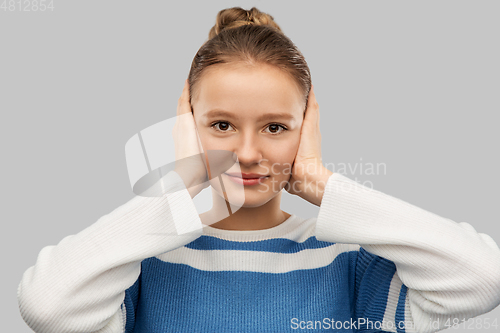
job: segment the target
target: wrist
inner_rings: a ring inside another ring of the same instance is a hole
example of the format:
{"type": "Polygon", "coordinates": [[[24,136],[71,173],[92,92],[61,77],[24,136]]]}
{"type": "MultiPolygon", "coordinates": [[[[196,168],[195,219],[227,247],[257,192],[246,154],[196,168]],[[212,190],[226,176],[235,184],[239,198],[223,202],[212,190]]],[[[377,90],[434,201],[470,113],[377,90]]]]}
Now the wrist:
{"type": "Polygon", "coordinates": [[[329,177],[334,173],[322,166],[317,173],[312,174],[308,174],[304,177],[304,181],[300,183],[302,184],[301,188],[298,195],[307,201],[319,207],[321,204],[329,177]]]}
{"type": "Polygon", "coordinates": [[[199,181],[196,181],[193,177],[191,173],[188,169],[177,168],[173,170],[179,175],[179,176],[182,181],[184,186],[187,190],[192,199],[198,194],[200,193],[203,188],[209,186],[207,185],[199,184],[199,181]]]}

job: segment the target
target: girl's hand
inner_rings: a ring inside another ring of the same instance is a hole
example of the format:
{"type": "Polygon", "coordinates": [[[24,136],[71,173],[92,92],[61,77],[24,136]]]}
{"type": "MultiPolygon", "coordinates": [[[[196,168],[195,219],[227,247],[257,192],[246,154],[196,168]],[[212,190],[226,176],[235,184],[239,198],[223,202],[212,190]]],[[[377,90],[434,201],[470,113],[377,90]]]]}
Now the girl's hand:
{"type": "Polygon", "coordinates": [[[174,171],[179,174],[192,198],[204,189],[209,186],[208,179],[207,168],[204,151],[200,140],[194,119],[189,99],[189,87],[188,80],[186,79],[182,93],[178,101],[176,122],[173,129],[173,136],[175,148],[175,167],[174,171]]]}
{"type": "Polygon", "coordinates": [[[284,189],[291,194],[296,195],[320,207],[326,183],[332,172],[325,168],[322,163],[321,152],[321,138],[319,122],[319,106],[316,100],[314,92],[314,87],[312,86],[308,97],[308,101],[304,119],[301,128],[299,147],[292,167],[291,176],[284,189]]]}

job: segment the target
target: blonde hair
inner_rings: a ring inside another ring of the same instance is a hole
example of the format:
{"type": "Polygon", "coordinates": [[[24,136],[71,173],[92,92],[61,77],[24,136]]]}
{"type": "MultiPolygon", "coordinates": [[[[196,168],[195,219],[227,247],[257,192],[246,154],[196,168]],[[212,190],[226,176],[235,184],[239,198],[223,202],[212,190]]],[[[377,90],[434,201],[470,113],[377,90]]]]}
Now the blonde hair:
{"type": "Polygon", "coordinates": [[[190,89],[190,101],[198,97],[197,85],[206,69],[217,64],[240,63],[255,65],[262,63],[277,67],[289,75],[296,83],[303,95],[303,99],[306,106],[311,84],[311,77],[309,68],[302,54],[292,41],[284,34],[272,16],[253,7],[249,11],[239,7],[225,8],[217,13],[215,25],[209,30],[209,38],[200,48],[193,59],[188,77],[190,89]]]}
{"type": "Polygon", "coordinates": [[[226,30],[245,25],[265,25],[272,26],[281,32],[281,29],[270,14],[261,12],[255,7],[253,7],[249,10],[242,9],[241,7],[226,8],[218,12],[215,25],[209,30],[209,40],[219,34],[222,30],[226,29],[226,30]]]}

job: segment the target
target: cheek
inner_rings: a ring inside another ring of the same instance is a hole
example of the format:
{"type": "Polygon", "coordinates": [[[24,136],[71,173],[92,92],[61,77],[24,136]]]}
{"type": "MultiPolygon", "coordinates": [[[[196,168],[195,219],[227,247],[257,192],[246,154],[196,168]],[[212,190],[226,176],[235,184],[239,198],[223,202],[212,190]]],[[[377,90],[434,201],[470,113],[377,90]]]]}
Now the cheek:
{"type": "Polygon", "coordinates": [[[294,137],[291,136],[282,142],[277,142],[269,147],[265,154],[267,159],[270,166],[274,165],[274,171],[280,170],[289,169],[293,163],[297,153],[300,140],[300,136],[294,137]]]}
{"type": "Polygon", "coordinates": [[[222,149],[220,140],[215,140],[214,136],[209,134],[207,129],[203,128],[200,129],[199,125],[198,127],[198,134],[201,142],[204,149],[211,150],[222,149]]]}
{"type": "Polygon", "coordinates": [[[205,150],[217,150],[232,151],[232,147],[229,141],[230,140],[222,140],[219,138],[217,138],[212,135],[207,134],[199,133],[200,140],[203,148],[205,150]]]}
{"type": "Polygon", "coordinates": [[[290,163],[294,160],[297,149],[293,146],[289,144],[285,144],[283,145],[276,145],[270,146],[267,152],[267,159],[270,160],[277,162],[290,162],[290,163]]]}

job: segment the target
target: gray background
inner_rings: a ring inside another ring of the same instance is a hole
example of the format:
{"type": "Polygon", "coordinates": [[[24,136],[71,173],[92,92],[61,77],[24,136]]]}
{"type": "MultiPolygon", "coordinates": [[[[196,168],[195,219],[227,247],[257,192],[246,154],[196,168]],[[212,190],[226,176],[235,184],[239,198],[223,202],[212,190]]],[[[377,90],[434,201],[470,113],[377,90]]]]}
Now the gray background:
{"type": "MultiPolygon", "coordinates": [[[[454,221],[467,221],[480,232],[489,234],[500,245],[498,208],[499,194],[498,122],[500,81],[499,1],[301,1],[206,1],[82,1],[54,1],[54,12],[0,11],[0,87],[2,174],[1,244],[4,261],[2,280],[2,332],[31,332],[22,320],[17,307],[16,289],[24,271],[35,263],[38,253],[44,246],[57,244],[63,237],[79,232],[133,197],[125,162],[124,147],[127,140],[144,128],[175,115],[177,103],[194,54],[206,39],[220,9],[239,5],[248,10],[253,6],[271,14],[307,58],[320,107],[323,162],[336,165],[344,162],[359,170],[343,174],[379,190],[454,221]],[[387,171],[374,175],[358,171],[368,163],[384,163],[387,171]]],[[[303,216],[315,216],[319,209],[284,192],[282,209],[303,216]]],[[[499,318],[498,308],[478,318],[499,318]]],[[[462,328],[451,331],[471,331],[462,328]]]]}

